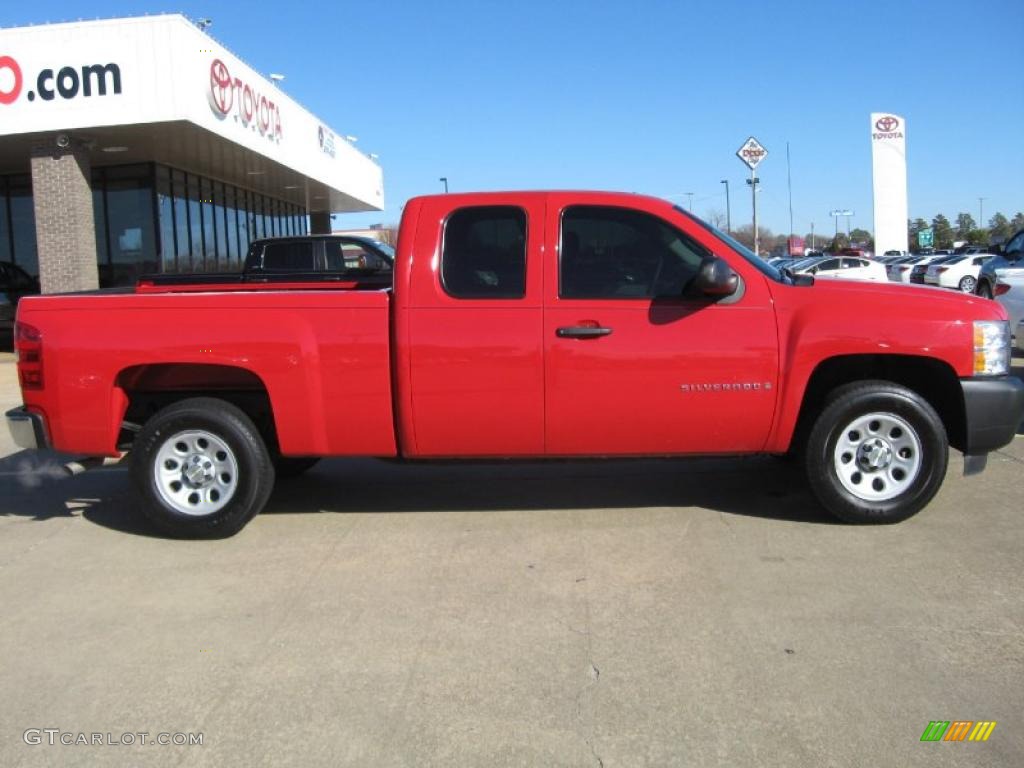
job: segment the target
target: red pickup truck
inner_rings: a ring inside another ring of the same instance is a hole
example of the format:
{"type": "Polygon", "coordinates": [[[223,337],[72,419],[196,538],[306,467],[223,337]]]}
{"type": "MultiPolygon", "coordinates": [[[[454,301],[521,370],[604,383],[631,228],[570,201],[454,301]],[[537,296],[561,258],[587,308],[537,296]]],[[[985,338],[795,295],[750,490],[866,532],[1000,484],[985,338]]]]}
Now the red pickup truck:
{"type": "Polygon", "coordinates": [[[585,192],[519,192],[431,196],[410,200],[401,223],[393,285],[316,282],[241,284],[143,282],[130,293],[101,292],[24,298],[19,307],[15,337],[24,406],[6,415],[18,445],[103,457],[129,456],[143,511],[161,528],[177,536],[210,537],[234,534],[265,505],[278,473],[300,471],[323,456],[400,457],[404,459],[601,457],[800,453],[814,492],[826,508],[847,522],[895,522],[926,506],[943,481],[950,444],[963,452],[968,474],[983,469],[987,453],[1011,441],[1024,415],[1024,384],[1009,376],[1010,338],[1004,309],[990,300],[928,288],[823,280],[778,271],[724,234],[668,202],[635,195],[585,192]]]}

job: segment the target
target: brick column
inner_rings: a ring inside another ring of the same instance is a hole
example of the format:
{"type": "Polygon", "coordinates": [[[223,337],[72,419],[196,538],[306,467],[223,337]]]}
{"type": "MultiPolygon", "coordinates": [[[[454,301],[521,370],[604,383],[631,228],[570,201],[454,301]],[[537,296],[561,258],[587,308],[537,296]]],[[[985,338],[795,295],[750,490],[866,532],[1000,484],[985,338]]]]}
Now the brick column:
{"type": "Polygon", "coordinates": [[[310,234],[330,234],[332,230],[331,220],[329,212],[310,212],[309,216],[310,222],[310,234]]]}
{"type": "Polygon", "coordinates": [[[97,289],[98,284],[97,250],[91,184],[91,164],[86,149],[74,141],[66,148],[56,147],[55,137],[32,146],[31,169],[41,289],[45,293],[97,289]]]}

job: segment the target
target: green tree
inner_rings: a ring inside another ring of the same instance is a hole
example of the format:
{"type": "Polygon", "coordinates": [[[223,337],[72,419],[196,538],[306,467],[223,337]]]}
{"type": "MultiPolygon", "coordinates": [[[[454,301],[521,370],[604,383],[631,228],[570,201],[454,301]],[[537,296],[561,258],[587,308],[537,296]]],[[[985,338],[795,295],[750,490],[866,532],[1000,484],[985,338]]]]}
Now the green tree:
{"type": "Polygon", "coordinates": [[[1012,235],[1014,231],[1010,222],[1002,213],[996,212],[989,221],[990,240],[997,243],[1005,242],[1012,235]]]}
{"type": "Polygon", "coordinates": [[[964,240],[968,239],[972,231],[976,228],[976,224],[972,217],[969,213],[963,212],[958,214],[956,221],[957,221],[956,231],[957,239],[964,240]]]}
{"type": "MultiPolygon", "coordinates": [[[[753,250],[753,228],[751,224],[745,224],[733,229],[732,236],[747,247],[753,250]]],[[[758,227],[760,252],[765,253],[769,251],[774,240],[774,233],[769,229],[762,227],[758,227]]]]}
{"type": "Polygon", "coordinates": [[[1024,212],[1017,212],[1011,221],[1011,227],[1015,232],[1024,229],[1024,212]]]}
{"type": "Polygon", "coordinates": [[[944,215],[940,213],[935,216],[932,221],[932,228],[934,232],[934,247],[938,249],[947,249],[952,247],[954,236],[954,232],[950,223],[944,215]]]}
{"type": "Polygon", "coordinates": [[[873,250],[874,245],[871,233],[861,228],[854,228],[850,233],[849,237],[852,244],[858,244],[865,247],[869,250],[873,250]]]}
{"type": "Polygon", "coordinates": [[[972,245],[980,245],[985,246],[989,244],[989,232],[985,229],[974,229],[967,235],[967,241],[972,245]]]}
{"type": "Polygon", "coordinates": [[[845,233],[840,233],[834,237],[829,244],[828,249],[830,252],[835,253],[845,248],[849,247],[850,243],[845,233]]]}

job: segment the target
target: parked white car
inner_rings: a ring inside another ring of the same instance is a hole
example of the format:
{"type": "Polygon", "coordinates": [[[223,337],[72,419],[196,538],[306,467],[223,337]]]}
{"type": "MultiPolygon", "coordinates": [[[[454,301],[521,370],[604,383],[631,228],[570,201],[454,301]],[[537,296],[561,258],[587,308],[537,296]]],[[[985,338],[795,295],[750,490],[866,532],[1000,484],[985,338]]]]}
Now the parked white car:
{"type": "MultiPolygon", "coordinates": [[[[894,262],[888,266],[888,280],[908,284],[912,282],[913,268],[926,266],[940,259],[946,258],[949,254],[928,254],[930,255],[912,257],[894,262]]],[[[918,274],[923,276],[923,269],[918,274]]]]}
{"type": "Polygon", "coordinates": [[[991,253],[981,255],[962,255],[949,258],[928,266],[924,279],[925,283],[959,290],[965,293],[972,293],[976,290],[978,276],[983,264],[994,256],[991,253]]]}
{"type": "Polygon", "coordinates": [[[793,271],[797,273],[810,274],[820,278],[834,278],[877,281],[883,282],[888,280],[884,265],[869,259],[849,256],[825,258],[805,267],[793,271]]]}

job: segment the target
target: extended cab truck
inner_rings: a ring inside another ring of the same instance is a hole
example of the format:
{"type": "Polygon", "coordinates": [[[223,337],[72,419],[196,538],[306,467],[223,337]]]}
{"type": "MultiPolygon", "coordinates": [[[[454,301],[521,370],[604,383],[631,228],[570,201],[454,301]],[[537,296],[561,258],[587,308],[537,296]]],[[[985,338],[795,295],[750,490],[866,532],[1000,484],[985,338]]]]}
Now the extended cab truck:
{"type": "Polygon", "coordinates": [[[437,195],[410,200],[401,221],[393,288],[351,290],[327,283],[138,286],[134,293],[27,297],[19,307],[16,341],[24,407],[7,414],[18,445],[115,458],[127,450],[142,509],[161,528],[178,536],[232,535],[265,505],[278,469],[295,472],[322,456],[400,457],[406,459],[779,454],[800,451],[814,492],[828,510],[848,522],[894,522],[915,514],[935,495],[945,474],[950,443],[964,453],[966,472],[982,470],[987,453],[1010,442],[1024,414],[1024,385],[1009,376],[1009,333],[1004,309],[991,300],[921,288],[826,280],[777,271],[722,233],[666,202],[636,195],[572,192],[437,195]]]}

